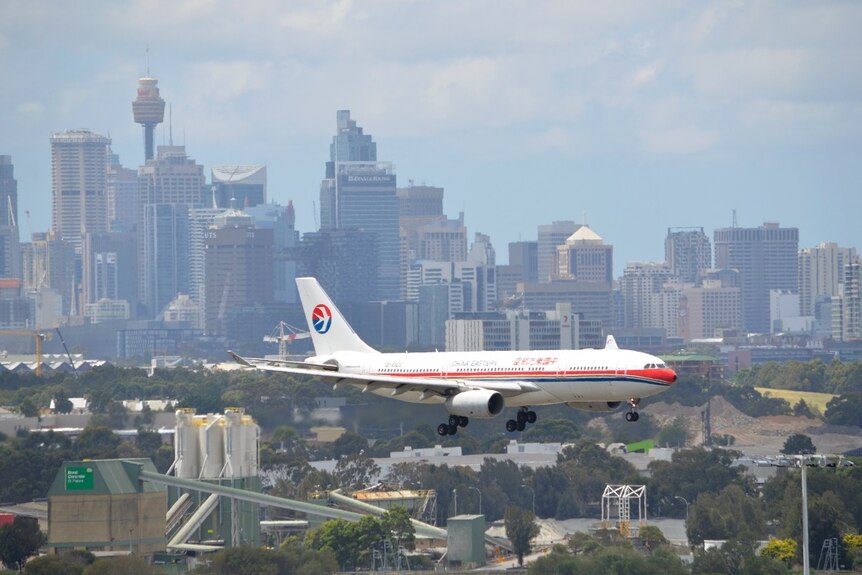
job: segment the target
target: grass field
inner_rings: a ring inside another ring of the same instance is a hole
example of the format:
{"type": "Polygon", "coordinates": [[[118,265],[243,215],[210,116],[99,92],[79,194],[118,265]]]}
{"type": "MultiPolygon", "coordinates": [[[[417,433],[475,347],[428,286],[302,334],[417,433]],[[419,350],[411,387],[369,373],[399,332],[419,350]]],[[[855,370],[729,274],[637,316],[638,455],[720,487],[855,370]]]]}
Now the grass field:
{"type": "Polygon", "coordinates": [[[761,395],[785,399],[792,406],[798,403],[802,398],[808,406],[822,415],[826,409],[826,405],[834,396],[833,394],[812,392],[807,392],[758,387],[756,389],[761,395]]]}

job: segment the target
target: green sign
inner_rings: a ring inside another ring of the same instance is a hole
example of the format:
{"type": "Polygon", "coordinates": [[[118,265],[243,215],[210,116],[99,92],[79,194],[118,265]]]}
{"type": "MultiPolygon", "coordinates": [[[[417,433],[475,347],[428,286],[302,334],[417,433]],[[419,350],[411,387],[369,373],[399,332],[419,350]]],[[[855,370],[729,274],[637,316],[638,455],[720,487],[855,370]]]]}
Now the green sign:
{"type": "Polygon", "coordinates": [[[92,490],[94,485],[93,476],[93,466],[81,466],[79,467],[67,467],[65,471],[65,483],[67,491],[76,490],[92,490]]]}

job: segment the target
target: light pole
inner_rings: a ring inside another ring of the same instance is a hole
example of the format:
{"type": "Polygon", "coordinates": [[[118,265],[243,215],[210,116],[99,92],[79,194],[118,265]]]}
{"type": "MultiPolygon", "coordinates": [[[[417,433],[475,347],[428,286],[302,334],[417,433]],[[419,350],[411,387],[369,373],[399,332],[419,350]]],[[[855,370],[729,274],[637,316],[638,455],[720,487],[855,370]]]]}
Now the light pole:
{"type": "Polygon", "coordinates": [[[686,522],[688,522],[689,512],[689,502],[684,497],[680,496],[674,496],[674,499],[678,499],[684,502],[685,503],[686,515],[686,522]]]}
{"type": "Polygon", "coordinates": [[[457,516],[457,488],[453,488],[452,493],[453,493],[454,507],[454,516],[457,516]]]}
{"type": "Polygon", "coordinates": [[[478,495],[478,501],[479,515],[483,514],[482,513],[482,494],[480,489],[474,486],[468,486],[469,489],[473,489],[477,491],[478,495]]]}
{"type": "Polygon", "coordinates": [[[134,530],[134,528],[129,528],[129,554],[131,555],[133,552],[133,541],[132,537],[134,530]]]}
{"type": "Polygon", "coordinates": [[[522,484],[521,487],[529,489],[532,495],[532,512],[535,518],[536,513],[535,508],[535,493],[534,489],[530,486],[526,484],[522,484]]]}

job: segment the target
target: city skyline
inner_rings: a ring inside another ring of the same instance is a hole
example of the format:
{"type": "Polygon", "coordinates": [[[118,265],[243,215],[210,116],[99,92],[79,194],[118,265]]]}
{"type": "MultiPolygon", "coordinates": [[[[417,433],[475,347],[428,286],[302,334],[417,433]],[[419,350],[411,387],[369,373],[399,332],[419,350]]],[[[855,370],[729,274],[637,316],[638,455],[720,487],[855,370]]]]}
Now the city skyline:
{"type": "Polygon", "coordinates": [[[175,140],[208,169],[221,164],[266,164],[270,198],[282,204],[295,201],[298,231],[313,231],[321,161],[328,151],[334,110],[349,109],[380,146],[379,155],[394,163],[400,188],[410,180],[446,189],[445,213],[465,212],[468,230],[488,234],[501,255],[509,242],[535,238],[537,226],[565,219],[588,223],[616,249],[614,276],[629,261],[662,261],[666,228],[697,226],[711,232],[731,225],[734,209],[740,227],[755,227],[768,220],[800,229],[800,248],[833,241],[843,246],[862,246],[853,218],[862,208],[857,160],[862,129],[860,110],[862,43],[855,32],[862,20],[862,6],[837,2],[806,4],[618,4],[608,8],[589,4],[515,3],[502,7],[479,2],[464,6],[447,3],[296,3],[286,12],[280,4],[262,2],[242,9],[225,4],[137,4],[120,11],[108,3],[73,12],[60,3],[15,4],[0,24],[0,69],[11,81],[0,97],[0,153],[13,156],[22,220],[29,210],[32,228],[21,222],[22,241],[50,226],[50,134],[82,127],[110,137],[124,167],[143,165],[143,137],[130,112],[138,81],[150,69],[170,110],[155,132],[156,145],[175,140]]]}

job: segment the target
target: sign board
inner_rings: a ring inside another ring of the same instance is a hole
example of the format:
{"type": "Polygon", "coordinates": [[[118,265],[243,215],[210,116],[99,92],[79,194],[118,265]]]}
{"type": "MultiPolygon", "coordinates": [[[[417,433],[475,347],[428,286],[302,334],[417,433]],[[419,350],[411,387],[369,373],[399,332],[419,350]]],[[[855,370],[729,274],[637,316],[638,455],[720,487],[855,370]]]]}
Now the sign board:
{"type": "Polygon", "coordinates": [[[93,474],[94,470],[92,466],[79,466],[71,467],[65,468],[65,487],[67,491],[78,490],[92,490],[94,486],[93,474]]]}

